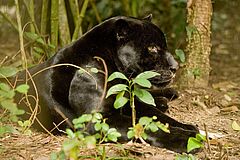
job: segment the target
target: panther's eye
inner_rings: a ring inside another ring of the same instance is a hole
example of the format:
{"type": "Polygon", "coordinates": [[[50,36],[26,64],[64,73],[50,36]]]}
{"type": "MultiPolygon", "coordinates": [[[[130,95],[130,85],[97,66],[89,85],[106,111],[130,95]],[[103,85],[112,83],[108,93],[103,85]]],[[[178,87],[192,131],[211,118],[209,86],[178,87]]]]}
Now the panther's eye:
{"type": "Polygon", "coordinates": [[[146,49],[148,49],[148,52],[152,54],[153,53],[159,53],[157,52],[161,49],[157,46],[150,46],[146,49]]]}

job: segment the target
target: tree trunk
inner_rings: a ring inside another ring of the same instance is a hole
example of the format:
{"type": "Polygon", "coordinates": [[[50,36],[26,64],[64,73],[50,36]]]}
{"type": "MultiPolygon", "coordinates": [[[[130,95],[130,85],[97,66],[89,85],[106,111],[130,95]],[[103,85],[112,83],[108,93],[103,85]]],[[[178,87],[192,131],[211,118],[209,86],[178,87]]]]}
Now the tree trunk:
{"type": "Polygon", "coordinates": [[[186,49],[187,58],[186,61],[185,66],[182,71],[181,76],[179,80],[179,84],[180,88],[193,87],[205,87],[208,85],[209,75],[210,70],[209,57],[211,50],[211,41],[210,36],[211,32],[210,28],[211,24],[212,8],[211,0],[188,0],[187,5],[187,24],[188,22],[187,31],[187,41],[188,43],[186,49]]]}

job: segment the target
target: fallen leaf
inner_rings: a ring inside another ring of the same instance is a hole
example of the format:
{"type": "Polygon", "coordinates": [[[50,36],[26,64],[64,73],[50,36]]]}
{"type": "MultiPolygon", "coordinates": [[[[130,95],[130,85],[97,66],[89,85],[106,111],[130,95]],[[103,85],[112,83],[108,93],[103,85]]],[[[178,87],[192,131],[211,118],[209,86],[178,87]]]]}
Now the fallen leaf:
{"type": "Polygon", "coordinates": [[[240,127],[238,123],[235,121],[233,121],[232,124],[232,129],[236,131],[240,131],[240,127]]]}

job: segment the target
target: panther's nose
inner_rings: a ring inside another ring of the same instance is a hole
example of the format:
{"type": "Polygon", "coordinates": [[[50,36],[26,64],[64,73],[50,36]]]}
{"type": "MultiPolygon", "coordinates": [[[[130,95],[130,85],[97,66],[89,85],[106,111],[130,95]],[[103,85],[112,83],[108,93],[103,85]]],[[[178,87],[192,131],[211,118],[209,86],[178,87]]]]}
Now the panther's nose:
{"type": "Polygon", "coordinates": [[[174,73],[179,69],[179,67],[178,63],[171,54],[172,53],[166,52],[168,65],[169,65],[169,69],[174,73]]]}

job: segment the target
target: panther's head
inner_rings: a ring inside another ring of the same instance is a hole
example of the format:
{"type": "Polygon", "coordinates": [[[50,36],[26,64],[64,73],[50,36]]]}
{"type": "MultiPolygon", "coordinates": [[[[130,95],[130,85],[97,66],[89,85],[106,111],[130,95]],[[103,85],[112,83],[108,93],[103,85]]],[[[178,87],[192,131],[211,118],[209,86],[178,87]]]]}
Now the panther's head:
{"type": "Polygon", "coordinates": [[[119,70],[124,73],[130,77],[134,77],[138,74],[145,71],[154,71],[160,73],[160,76],[150,79],[153,85],[153,86],[160,87],[164,86],[170,83],[174,77],[175,73],[178,68],[178,64],[173,57],[168,51],[165,37],[163,32],[155,25],[151,21],[151,15],[143,19],[139,19],[126,17],[120,17],[116,18],[115,25],[115,33],[117,44],[117,57],[115,57],[115,61],[119,70]]]}

